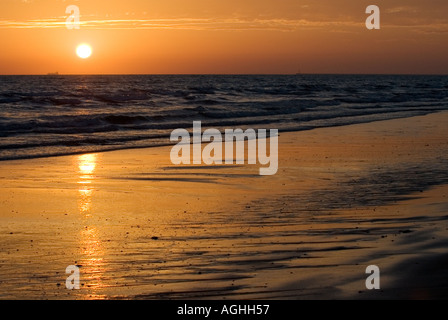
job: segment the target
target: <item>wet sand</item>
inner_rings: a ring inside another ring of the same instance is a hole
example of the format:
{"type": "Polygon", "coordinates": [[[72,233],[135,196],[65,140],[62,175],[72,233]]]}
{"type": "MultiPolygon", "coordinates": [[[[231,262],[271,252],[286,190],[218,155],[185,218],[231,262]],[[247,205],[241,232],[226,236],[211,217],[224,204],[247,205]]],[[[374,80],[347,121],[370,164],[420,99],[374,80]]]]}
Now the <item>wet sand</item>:
{"type": "Polygon", "coordinates": [[[0,166],[0,299],[372,299],[407,298],[411,299],[448,298],[448,272],[446,268],[448,253],[448,112],[410,118],[279,134],[279,170],[275,176],[259,176],[257,165],[212,166],[175,166],[170,163],[170,147],[127,150],[85,155],[2,162],[0,166]],[[365,286],[365,268],[375,264],[381,269],[381,290],[368,291],[365,286]],[[70,291],[65,288],[65,270],[68,265],[79,265],[81,274],[81,289],[70,291]]]}

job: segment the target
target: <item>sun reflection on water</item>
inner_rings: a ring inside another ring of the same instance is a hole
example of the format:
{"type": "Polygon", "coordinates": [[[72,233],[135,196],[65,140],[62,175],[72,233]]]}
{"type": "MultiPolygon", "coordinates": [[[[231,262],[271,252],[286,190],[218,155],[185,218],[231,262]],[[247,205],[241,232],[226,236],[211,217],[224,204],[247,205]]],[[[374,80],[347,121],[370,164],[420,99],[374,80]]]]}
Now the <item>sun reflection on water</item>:
{"type": "Polygon", "coordinates": [[[96,154],[87,154],[79,156],[78,157],[78,166],[80,175],[79,179],[80,179],[79,183],[85,183],[86,181],[87,180],[89,184],[93,178],[94,180],[94,178],[93,174],[96,168],[98,159],[98,155],[96,154]]]}
{"type": "Polygon", "coordinates": [[[78,156],[78,171],[79,173],[78,184],[82,185],[78,189],[79,196],[78,199],[78,204],[79,212],[86,218],[91,217],[92,200],[93,192],[93,187],[92,183],[95,178],[94,174],[97,164],[98,158],[98,154],[86,154],[78,156]]]}
{"type": "Polygon", "coordinates": [[[82,267],[81,272],[85,287],[88,291],[88,297],[92,299],[100,299],[105,297],[97,291],[105,287],[101,279],[105,273],[104,266],[104,249],[100,235],[100,231],[95,224],[95,218],[92,205],[92,201],[94,193],[94,183],[96,178],[95,173],[99,159],[98,154],[86,154],[77,157],[78,173],[79,174],[77,182],[79,184],[78,193],[78,208],[83,221],[83,228],[80,235],[80,247],[82,259],[82,267]]]}
{"type": "Polygon", "coordinates": [[[92,197],[93,191],[90,187],[83,186],[78,189],[79,196],[78,200],[78,204],[79,212],[86,218],[91,216],[92,197]]]}

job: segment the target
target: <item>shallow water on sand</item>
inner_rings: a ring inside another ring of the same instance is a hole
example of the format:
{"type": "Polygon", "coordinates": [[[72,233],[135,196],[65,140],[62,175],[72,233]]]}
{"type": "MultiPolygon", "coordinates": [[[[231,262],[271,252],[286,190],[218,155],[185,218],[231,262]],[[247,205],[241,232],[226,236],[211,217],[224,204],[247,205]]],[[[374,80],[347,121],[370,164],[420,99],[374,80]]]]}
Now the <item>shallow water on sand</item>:
{"type": "MultiPolygon", "coordinates": [[[[448,163],[447,158],[446,113],[406,119],[280,135],[280,168],[277,176],[259,177],[257,166],[181,167],[170,165],[168,147],[30,160],[7,161],[1,166],[0,291],[0,298],[158,299],[167,298],[324,298],[369,297],[365,290],[365,267],[370,264],[379,264],[384,272],[384,288],[395,289],[398,296],[408,293],[399,278],[405,274],[396,269],[406,261],[446,253],[448,163]],[[65,267],[78,264],[81,271],[82,290],[69,291],[65,287],[65,267]]],[[[420,284],[414,293],[430,295],[432,291],[420,284]]],[[[425,281],[412,273],[413,279],[425,281]]]]}

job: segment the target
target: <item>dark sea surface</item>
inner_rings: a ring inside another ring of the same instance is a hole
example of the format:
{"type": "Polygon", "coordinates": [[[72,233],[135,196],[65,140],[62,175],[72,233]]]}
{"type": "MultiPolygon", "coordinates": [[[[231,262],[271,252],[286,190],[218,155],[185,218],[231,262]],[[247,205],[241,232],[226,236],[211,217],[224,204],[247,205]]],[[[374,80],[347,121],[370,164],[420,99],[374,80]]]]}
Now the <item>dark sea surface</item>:
{"type": "Polygon", "coordinates": [[[172,130],[179,128],[191,129],[193,121],[201,120],[203,127],[228,128],[274,128],[283,131],[309,130],[314,128],[336,126],[421,115],[448,109],[448,76],[332,75],[120,75],[92,75],[88,76],[0,76],[0,160],[30,158],[140,147],[147,147],[170,144],[169,136],[172,130]]]}

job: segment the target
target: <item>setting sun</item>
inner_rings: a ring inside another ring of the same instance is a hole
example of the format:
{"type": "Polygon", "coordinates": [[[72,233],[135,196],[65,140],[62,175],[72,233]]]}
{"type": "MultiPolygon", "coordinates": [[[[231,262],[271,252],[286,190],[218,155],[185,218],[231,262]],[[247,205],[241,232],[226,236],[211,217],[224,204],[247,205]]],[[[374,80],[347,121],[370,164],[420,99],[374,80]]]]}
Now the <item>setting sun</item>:
{"type": "Polygon", "coordinates": [[[92,50],[90,46],[86,44],[83,44],[78,46],[76,52],[79,57],[83,59],[89,58],[91,56],[92,52],[92,50]]]}

